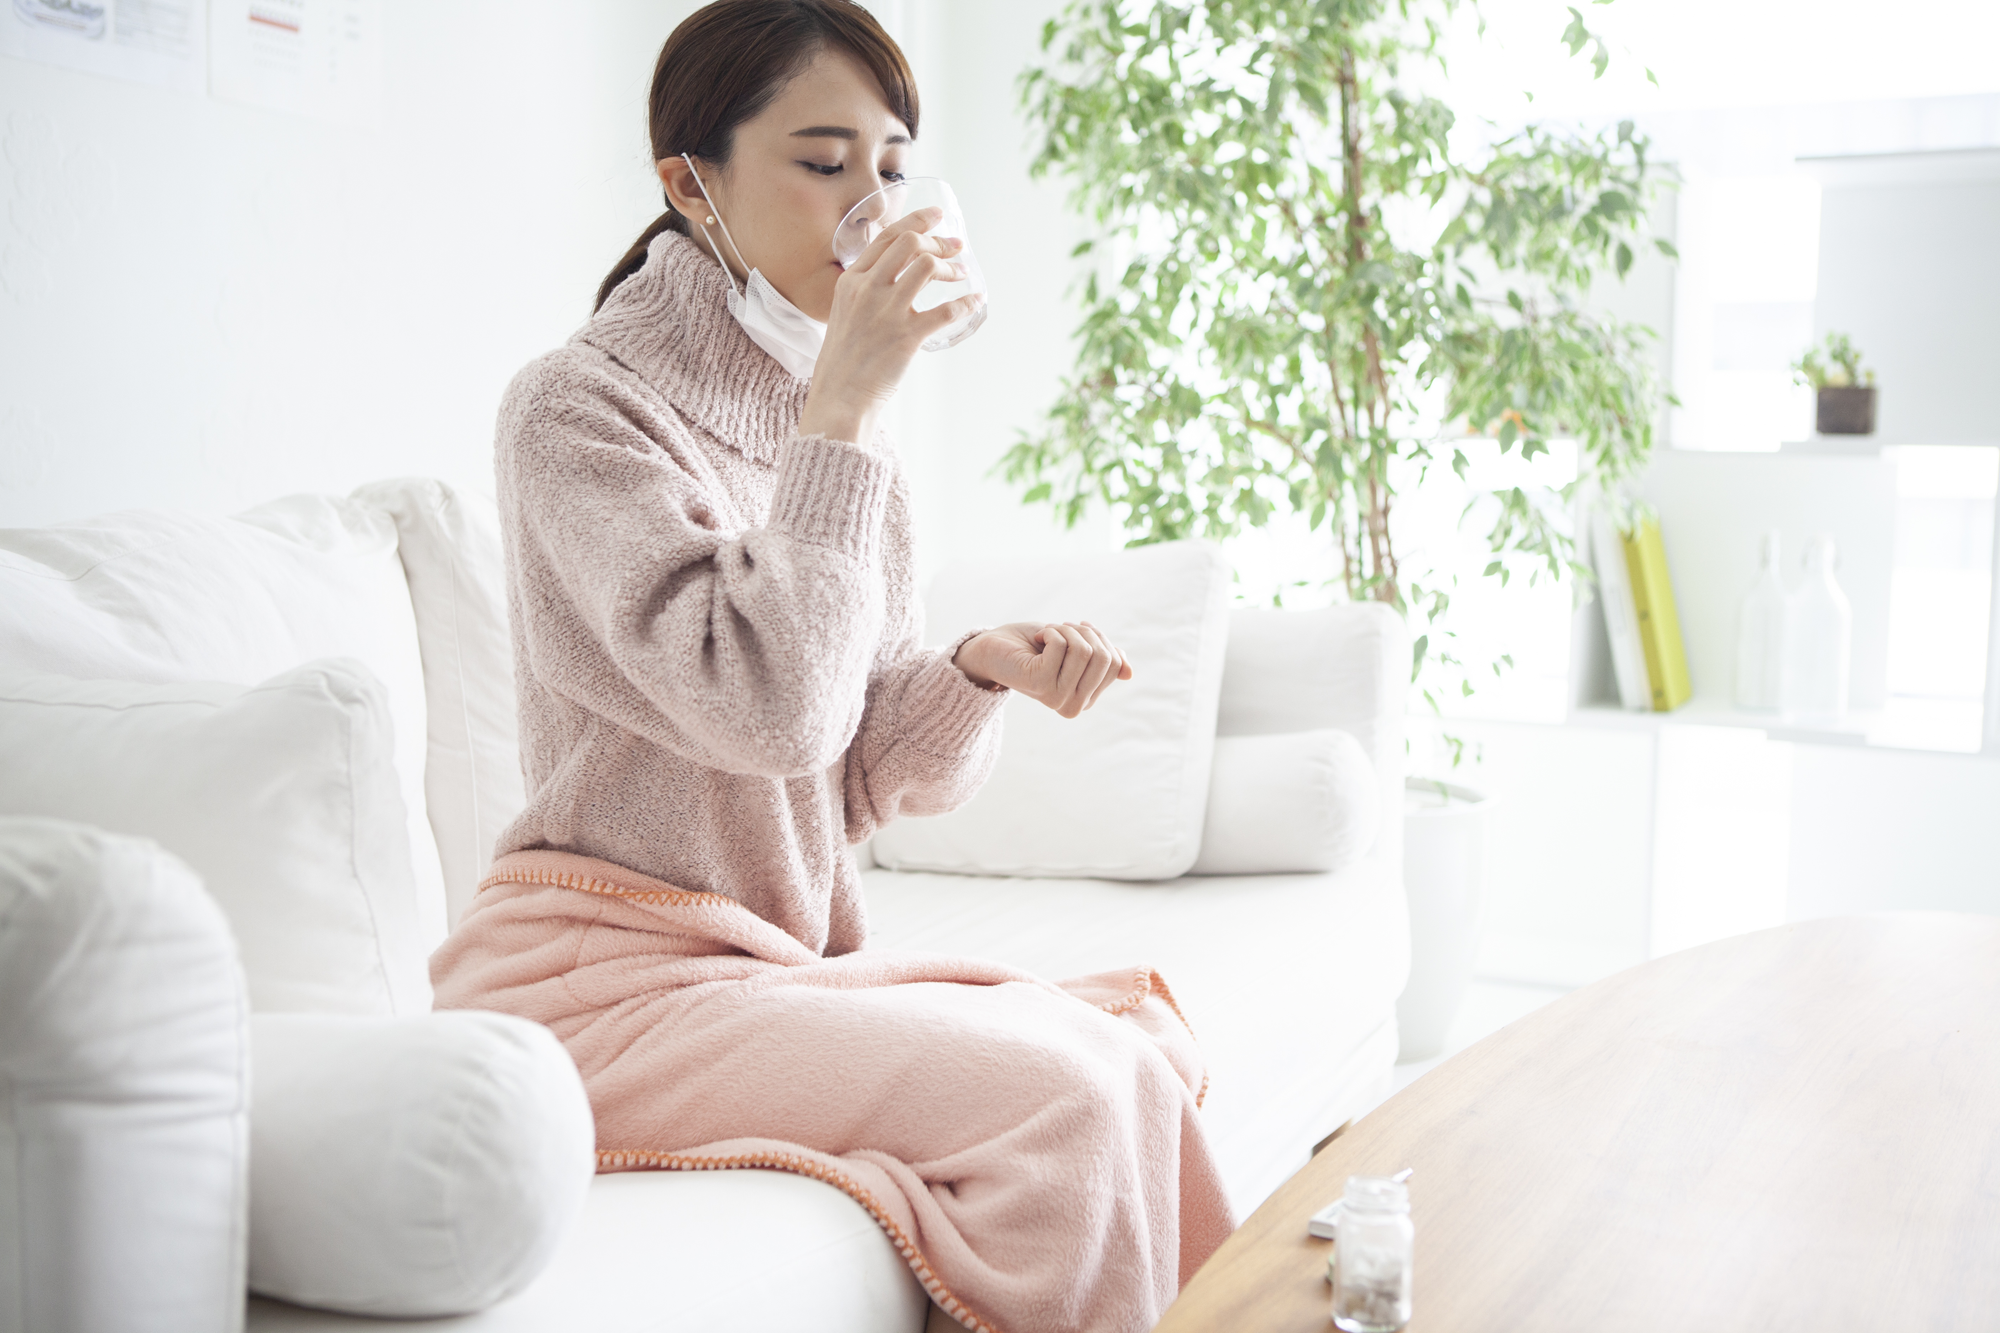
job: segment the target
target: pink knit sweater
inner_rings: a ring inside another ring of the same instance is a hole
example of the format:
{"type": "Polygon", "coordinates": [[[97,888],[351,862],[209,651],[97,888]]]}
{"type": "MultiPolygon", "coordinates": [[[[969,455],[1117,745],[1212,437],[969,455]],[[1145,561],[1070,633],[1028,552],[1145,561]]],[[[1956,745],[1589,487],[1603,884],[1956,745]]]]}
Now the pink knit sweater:
{"type": "Polygon", "coordinates": [[[753,344],[726,312],[724,272],[689,240],[669,232],[652,242],[646,262],[565,347],[532,362],[512,383],[499,415],[496,461],[529,803],[499,839],[497,854],[548,847],[600,858],[683,888],[727,894],[823,956],[851,952],[866,943],[864,907],[850,846],[896,815],[948,811],[975,793],[997,757],[1003,694],[975,687],[944,651],[921,649],[906,482],[891,448],[796,434],[807,388],[753,344]]]}

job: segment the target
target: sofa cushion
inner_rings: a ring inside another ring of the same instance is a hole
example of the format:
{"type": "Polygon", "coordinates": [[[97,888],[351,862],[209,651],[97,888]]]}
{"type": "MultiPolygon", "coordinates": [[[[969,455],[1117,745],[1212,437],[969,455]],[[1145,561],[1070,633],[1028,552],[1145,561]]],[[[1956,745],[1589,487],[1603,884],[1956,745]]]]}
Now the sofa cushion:
{"type": "Polygon", "coordinates": [[[1395,1003],[1408,971],[1408,921],[1398,872],[1373,856],[1340,874],[1194,877],[1144,885],[1095,880],[1011,879],[873,870],[863,874],[873,946],[992,958],[1057,980],[1126,965],[1150,965],[1163,975],[1208,1064],[1210,1083],[1201,1114],[1232,1201],[1244,1215],[1304,1162],[1313,1143],[1378,1099],[1396,1056],[1395,1003]]]}
{"type": "Polygon", "coordinates": [[[427,805],[443,868],[449,921],[456,922],[492,860],[497,836],[525,806],[512,651],[497,512],[493,501],[426,479],[394,479],[362,486],[353,497],[390,515],[398,527],[400,559],[408,581],[421,651],[429,731],[425,783],[427,805]]]}
{"type": "Polygon", "coordinates": [[[249,1018],[227,925],[191,870],[152,843],[54,820],[0,817],[0,1103],[0,1327],[12,1330],[235,1330],[242,1326],[248,1136],[249,1018]]]}
{"type": "Polygon", "coordinates": [[[1190,873],[1201,875],[1339,871],[1356,862],[1372,848],[1382,823],[1377,775],[1358,741],[1347,732],[1329,729],[1264,735],[1217,737],[1201,853],[1190,873]]]}
{"type": "Polygon", "coordinates": [[[27,758],[0,766],[0,813],[54,816],[155,840],[193,867],[231,921],[255,1008],[361,1014],[416,1013],[430,1009],[425,943],[417,919],[404,809],[397,785],[387,695],[358,662],[333,660],[299,667],[252,688],[214,683],[83,682],[55,676],[0,677],[0,753],[27,758]]]}
{"type": "Polygon", "coordinates": [[[1228,568],[1214,547],[1187,541],[1051,562],[1007,561],[953,566],[938,574],[925,600],[930,640],[945,643],[971,628],[1016,621],[1090,620],[1105,632],[1133,663],[1134,679],[1113,685],[1090,711],[1071,721],[1020,695],[1007,700],[1001,758],[978,795],[954,813],[887,824],[873,838],[873,855],[883,867],[976,874],[1159,880],[1183,874],[1198,854],[1207,799],[1227,624],[1228,568]]]}
{"type": "Polygon", "coordinates": [[[374,1316],[421,1317],[478,1311],[522,1290],[543,1270],[583,1203],[596,1166],[592,1116],[580,1077],[562,1044],[540,1024],[504,1014],[465,1011],[387,1018],[273,1014],[255,1017],[249,1279],[251,1289],[302,1304],[374,1316]]]}
{"type": "Polygon", "coordinates": [[[398,555],[396,525],[380,511],[353,501],[295,495],[225,519],[176,512],[130,511],[44,529],[0,530],[0,670],[154,682],[219,680],[248,686],[316,658],[359,658],[385,687],[394,724],[396,764],[425,936],[433,944],[445,934],[443,882],[424,803],[426,715],[423,677],[408,588],[398,555]]]}

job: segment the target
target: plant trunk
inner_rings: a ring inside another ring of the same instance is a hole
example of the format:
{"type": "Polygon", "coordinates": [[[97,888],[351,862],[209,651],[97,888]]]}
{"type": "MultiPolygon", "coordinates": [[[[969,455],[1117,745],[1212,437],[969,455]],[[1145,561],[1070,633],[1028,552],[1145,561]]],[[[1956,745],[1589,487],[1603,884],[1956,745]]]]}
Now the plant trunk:
{"type": "MultiPolygon", "coordinates": [[[[1402,609],[1402,601],[1389,525],[1391,495],[1379,449],[1371,447],[1364,487],[1356,487],[1359,506],[1357,540],[1364,553],[1363,579],[1373,580],[1369,596],[1402,609]]],[[[1348,262],[1350,274],[1366,261],[1368,217],[1363,206],[1363,160],[1358,83],[1352,47],[1342,47],[1338,67],[1348,262]]],[[[1350,443],[1363,431],[1378,441],[1389,424],[1388,386],[1374,330],[1364,327],[1362,366],[1352,386],[1352,420],[1339,392],[1339,373],[1332,363],[1337,418],[1347,430],[1350,443]]],[[[1343,535],[1343,561],[1350,597],[1359,590],[1354,563],[1348,559],[1343,535]]]]}

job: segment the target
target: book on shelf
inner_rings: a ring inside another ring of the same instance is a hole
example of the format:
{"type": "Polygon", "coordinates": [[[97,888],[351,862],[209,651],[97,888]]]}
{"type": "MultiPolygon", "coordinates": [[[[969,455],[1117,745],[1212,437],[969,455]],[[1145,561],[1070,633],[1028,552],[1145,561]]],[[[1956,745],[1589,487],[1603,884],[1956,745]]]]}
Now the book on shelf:
{"type": "Polygon", "coordinates": [[[1591,510],[1588,533],[1590,558],[1596,575],[1600,603],[1604,616],[1614,676],[1622,708],[1633,711],[1646,711],[1652,708],[1652,697],[1622,540],[1616,521],[1608,506],[1591,510]]]}
{"type": "Polygon", "coordinates": [[[1687,702],[1692,692],[1674,597],[1657,518],[1635,516],[1629,525],[1621,525],[1608,505],[1591,510],[1589,524],[1589,551],[1598,582],[1620,705],[1632,711],[1670,711],[1687,702]]]}
{"type": "Polygon", "coordinates": [[[1670,711],[1686,703],[1693,693],[1660,529],[1656,518],[1647,516],[1637,519],[1632,528],[1621,533],[1654,711],[1670,711]]]}

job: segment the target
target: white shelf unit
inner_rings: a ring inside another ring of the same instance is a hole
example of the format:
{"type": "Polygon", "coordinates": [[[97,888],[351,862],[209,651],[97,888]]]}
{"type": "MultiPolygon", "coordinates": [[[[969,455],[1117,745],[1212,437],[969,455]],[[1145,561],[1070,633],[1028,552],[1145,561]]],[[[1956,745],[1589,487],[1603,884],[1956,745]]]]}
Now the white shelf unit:
{"type": "MultiPolygon", "coordinates": [[[[1773,453],[1661,450],[1638,486],[1638,494],[1658,511],[1694,689],[1692,702],[1670,713],[1628,712],[1618,707],[1601,609],[1595,599],[1579,609],[1572,635],[1570,724],[1597,727],[1720,726],[1759,730],[1778,741],[1947,753],[2000,753],[2000,542],[1994,543],[1988,601],[1984,700],[1898,697],[1888,693],[1892,587],[1898,501],[1897,443],[1813,440],[1773,453]],[[1852,711],[1837,724],[1736,709],[1731,701],[1740,602],[1756,573],[1760,538],[1773,527],[1781,532],[1788,572],[1811,536],[1833,534],[1840,551],[1839,580],[1854,608],[1852,711]]],[[[1963,441],[1952,445],[2000,450],[2000,441],[1963,441]]],[[[2000,532],[2000,497],[1995,497],[1995,529],[2000,532]]]]}
{"type": "Polygon", "coordinates": [[[1978,754],[1982,749],[1981,709],[1976,701],[1891,698],[1884,708],[1865,712],[1850,711],[1837,723],[1789,717],[1779,713],[1746,711],[1697,699],[1669,713],[1631,711],[1606,704],[1586,705],[1573,710],[1568,720],[1570,725],[1650,731],[1664,725],[1716,726],[1758,731],[1774,741],[1947,753],[1978,754]]]}

